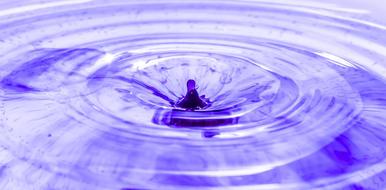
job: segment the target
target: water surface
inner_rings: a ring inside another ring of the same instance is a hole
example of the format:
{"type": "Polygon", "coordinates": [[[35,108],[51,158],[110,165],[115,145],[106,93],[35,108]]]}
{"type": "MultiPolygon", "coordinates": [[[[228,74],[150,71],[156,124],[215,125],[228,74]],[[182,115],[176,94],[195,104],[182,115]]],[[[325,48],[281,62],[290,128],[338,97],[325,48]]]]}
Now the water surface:
{"type": "Polygon", "coordinates": [[[0,4],[0,150],[0,189],[107,189],[198,189],[385,189],[386,87],[386,26],[371,22],[363,12],[320,4],[272,3],[260,1],[142,1],[80,1],[10,2],[0,4]],[[186,83],[190,78],[196,81],[195,90],[207,104],[191,111],[179,106],[187,91],[186,83]]]}

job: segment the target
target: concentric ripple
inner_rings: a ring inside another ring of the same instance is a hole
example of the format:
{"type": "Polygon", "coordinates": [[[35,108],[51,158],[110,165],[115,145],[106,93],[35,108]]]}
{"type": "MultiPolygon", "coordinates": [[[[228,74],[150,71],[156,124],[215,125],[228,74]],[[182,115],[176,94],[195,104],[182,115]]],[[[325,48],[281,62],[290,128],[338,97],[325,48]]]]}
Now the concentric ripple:
{"type": "Polygon", "coordinates": [[[316,6],[256,1],[208,1],[146,0],[136,1],[72,0],[19,4],[10,1],[0,5],[0,189],[93,189],[97,190],[148,189],[380,189],[386,188],[386,97],[386,27],[358,18],[359,11],[320,5],[316,6]],[[186,110],[175,106],[186,94],[186,82],[190,79],[196,80],[198,94],[209,104],[200,110],[186,110]]]}

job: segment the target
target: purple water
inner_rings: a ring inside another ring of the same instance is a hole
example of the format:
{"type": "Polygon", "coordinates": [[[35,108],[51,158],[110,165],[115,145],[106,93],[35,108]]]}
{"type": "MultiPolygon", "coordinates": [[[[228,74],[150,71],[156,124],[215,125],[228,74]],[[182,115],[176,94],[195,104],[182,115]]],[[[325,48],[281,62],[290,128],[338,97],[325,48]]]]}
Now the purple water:
{"type": "Polygon", "coordinates": [[[107,1],[102,0],[34,1],[3,1],[0,5],[0,189],[78,190],[165,189],[299,189],[378,190],[386,188],[386,27],[372,22],[359,12],[319,5],[315,6],[253,1],[179,1],[175,0],[107,1]],[[189,79],[195,80],[195,85],[186,85],[189,79]],[[180,103],[185,99],[195,102],[191,104],[180,103]],[[187,94],[194,89],[194,99],[187,94]]]}

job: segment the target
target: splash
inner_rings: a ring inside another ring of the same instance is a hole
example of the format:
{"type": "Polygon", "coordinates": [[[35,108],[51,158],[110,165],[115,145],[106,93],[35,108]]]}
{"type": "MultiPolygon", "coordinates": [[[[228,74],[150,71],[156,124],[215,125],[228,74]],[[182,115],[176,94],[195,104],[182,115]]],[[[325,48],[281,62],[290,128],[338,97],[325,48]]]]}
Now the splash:
{"type": "Polygon", "coordinates": [[[184,108],[188,110],[192,110],[193,111],[197,109],[204,108],[208,104],[202,99],[205,98],[205,95],[201,96],[200,97],[196,89],[196,85],[194,80],[190,79],[187,82],[187,92],[183,99],[178,102],[177,102],[176,106],[181,107],[179,108],[184,108]]]}
{"type": "Polygon", "coordinates": [[[0,189],[93,189],[97,190],[144,189],[385,189],[386,79],[386,45],[385,26],[370,22],[364,13],[320,4],[316,5],[277,3],[258,1],[151,1],[95,1],[42,2],[38,5],[31,1],[22,6],[12,3],[0,3],[0,165],[0,189]]]}

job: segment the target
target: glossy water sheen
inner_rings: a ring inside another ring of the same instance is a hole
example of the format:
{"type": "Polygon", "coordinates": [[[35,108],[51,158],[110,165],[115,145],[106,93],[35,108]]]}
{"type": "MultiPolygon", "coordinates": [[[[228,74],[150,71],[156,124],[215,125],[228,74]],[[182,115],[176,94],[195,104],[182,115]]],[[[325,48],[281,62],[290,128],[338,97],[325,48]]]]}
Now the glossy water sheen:
{"type": "Polygon", "coordinates": [[[366,20],[360,11],[332,7],[251,1],[131,1],[73,0],[69,1],[11,1],[0,3],[0,164],[0,189],[76,190],[165,189],[297,189],[364,189],[377,190],[386,188],[385,160],[386,116],[386,27],[366,20]],[[198,95],[208,104],[200,109],[187,110],[178,106],[187,92],[186,83],[190,79],[195,80],[198,95]]]}

